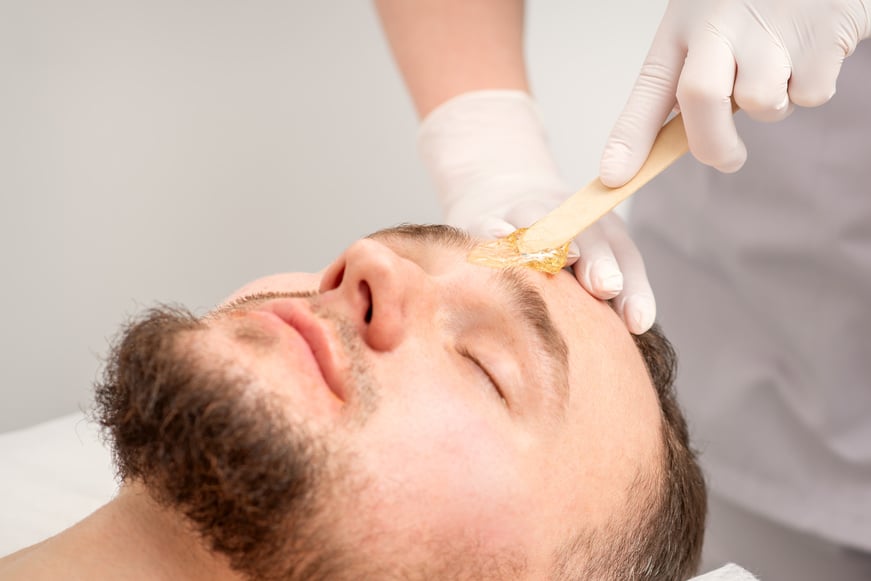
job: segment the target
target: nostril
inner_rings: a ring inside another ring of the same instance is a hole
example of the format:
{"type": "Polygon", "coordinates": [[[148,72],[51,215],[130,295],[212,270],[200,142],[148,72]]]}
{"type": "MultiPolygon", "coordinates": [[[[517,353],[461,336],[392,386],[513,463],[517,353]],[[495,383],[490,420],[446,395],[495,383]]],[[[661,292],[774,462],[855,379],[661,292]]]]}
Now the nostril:
{"type": "Polygon", "coordinates": [[[370,287],[365,281],[360,281],[360,291],[367,308],[364,318],[365,323],[368,324],[371,322],[373,315],[373,308],[374,304],[372,299],[370,287]]]}
{"type": "Polygon", "coordinates": [[[338,270],[332,283],[332,288],[338,288],[341,284],[343,280],[345,272],[345,266],[338,270]]]}
{"type": "Polygon", "coordinates": [[[329,267],[325,271],[318,290],[322,293],[337,289],[342,283],[346,269],[346,264],[335,263],[329,267]]]}

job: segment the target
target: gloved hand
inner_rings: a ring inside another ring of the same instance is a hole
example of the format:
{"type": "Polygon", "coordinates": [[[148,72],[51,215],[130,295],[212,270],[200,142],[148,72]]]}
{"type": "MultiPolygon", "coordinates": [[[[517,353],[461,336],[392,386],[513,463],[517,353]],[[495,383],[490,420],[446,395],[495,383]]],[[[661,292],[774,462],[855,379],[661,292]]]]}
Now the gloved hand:
{"type": "Polygon", "coordinates": [[[821,105],[833,96],[842,61],[853,52],[860,41],[871,35],[871,3],[867,0],[670,0],[634,89],[607,142],[600,166],[600,178],[607,186],[618,187],[630,179],[645,160],[655,136],[676,103],[683,115],[691,151],[699,161],[725,172],[738,171],[748,155],[732,120],[730,95],[751,118],[761,121],[779,121],[788,115],[794,105],[809,107],[821,105]]]}
{"type": "MultiPolygon", "coordinates": [[[[434,178],[446,223],[468,230],[471,234],[486,238],[503,237],[518,228],[530,225],[562,202],[572,192],[561,179],[546,142],[544,131],[532,99],[523,91],[496,90],[470,92],[451,99],[430,113],[422,122],[418,138],[422,159],[434,178]]],[[[583,232],[574,242],[570,250],[573,271],[580,284],[595,297],[610,301],[632,333],[639,334],[649,329],[655,320],[655,303],[640,253],[630,238],[620,217],[612,212],[583,232]]]]}

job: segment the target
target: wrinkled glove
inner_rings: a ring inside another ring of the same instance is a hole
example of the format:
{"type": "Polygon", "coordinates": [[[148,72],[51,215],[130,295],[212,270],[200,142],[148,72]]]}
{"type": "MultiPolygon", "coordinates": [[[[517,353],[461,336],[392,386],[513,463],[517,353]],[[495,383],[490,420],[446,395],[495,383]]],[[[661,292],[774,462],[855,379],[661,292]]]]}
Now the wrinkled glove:
{"type": "MultiPolygon", "coordinates": [[[[475,236],[493,238],[508,235],[517,228],[529,226],[568,197],[570,191],[560,177],[547,145],[543,128],[531,97],[523,91],[495,90],[470,92],[451,99],[430,113],[422,122],[418,138],[422,159],[435,180],[438,195],[447,223],[465,229],[475,236]]],[[[649,329],[655,320],[655,303],[641,256],[618,215],[612,213],[605,216],[575,239],[569,252],[573,272],[580,284],[592,295],[603,300],[609,300],[632,333],[639,334],[649,329]]]]}
{"type": "Polygon", "coordinates": [[[833,96],[842,61],[853,52],[860,41],[871,35],[871,3],[867,0],[670,0],[634,89],[606,144],[600,167],[601,182],[616,188],[632,178],[644,161],[663,122],[677,104],[683,116],[691,151],[698,160],[727,173],[739,170],[748,155],[732,120],[730,95],[751,118],[761,121],[779,121],[788,115],[794,105],[809,107],[821,105],[833,96]]]}

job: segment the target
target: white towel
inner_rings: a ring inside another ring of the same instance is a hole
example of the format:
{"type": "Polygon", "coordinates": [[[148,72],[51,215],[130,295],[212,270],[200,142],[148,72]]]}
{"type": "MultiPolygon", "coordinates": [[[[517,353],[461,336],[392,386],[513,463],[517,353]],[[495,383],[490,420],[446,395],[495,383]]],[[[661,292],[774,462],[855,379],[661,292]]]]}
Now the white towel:
{"type": "Polygon", "coordinates": [[[731,563],[722,567],[691,579],[690,581],[758,581],[757,577],[736,564],[731,563]]]}

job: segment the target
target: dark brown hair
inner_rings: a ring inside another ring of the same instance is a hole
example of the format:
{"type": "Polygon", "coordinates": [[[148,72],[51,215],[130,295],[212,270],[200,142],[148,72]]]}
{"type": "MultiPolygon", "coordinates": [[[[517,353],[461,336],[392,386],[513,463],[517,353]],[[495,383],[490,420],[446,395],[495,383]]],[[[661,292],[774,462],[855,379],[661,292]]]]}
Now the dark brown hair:
{"type": "Polygon", "coordinates": [[[707,496],[704,479],[694,451],[690,445],[687,425],[676,399],[673,387],[676,371],[676,356],[674,350],[657,325],[651,330],[634,338],[646,366],[661,407],[663,448],[660,466],[650,473],[640,474],[632,486],[630,494],[635,500],[626,508],[629,515],[614,519],[603,531],[586,531],[573,538],[558,551],[552,578],[560,580],[631,581],[683,581],[696,573],[700,559],[705,525],[707,496]]]}

